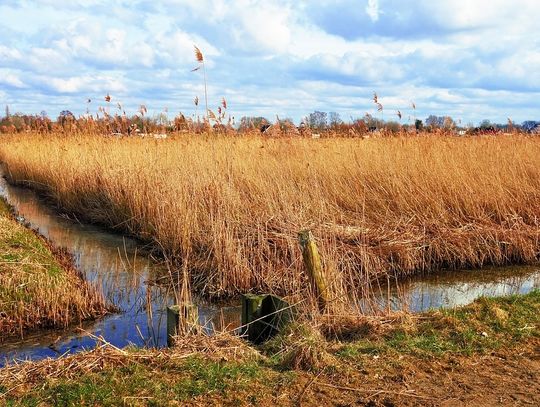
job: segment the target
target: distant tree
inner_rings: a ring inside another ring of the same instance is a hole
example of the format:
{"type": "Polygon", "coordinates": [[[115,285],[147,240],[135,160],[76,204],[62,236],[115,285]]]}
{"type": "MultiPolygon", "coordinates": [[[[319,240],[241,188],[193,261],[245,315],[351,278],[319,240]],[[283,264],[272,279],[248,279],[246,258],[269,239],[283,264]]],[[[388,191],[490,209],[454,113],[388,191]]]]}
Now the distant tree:
{"type": "Polygon", "coordinates": [[[9,116],[9,120],[15,127],[18,132],[23,131],[26,127],[28,121],[29,123],[29,117],[21,113],[17,112],[14,114],[9,116]]]}
{"type": "Polygon", "coordinates": [[[8,119],[10,118],[10,110],[8,105],[6,105],[5,110],[5,118],[8,119]]]}
{"type": "Polygon", "coordinates": [[[433,115],[430,115],[425,121],[426,126],[432,127],[435,128],[441,128],[445,125],[444,124],[445,117],[433,115]]]}
{"type": "Polygon", "coordinates": [[[290,118],[282,118],[284,119],[279,118],[278,121],[280,125],[281,126],[285,125],[287,126],[291,126],[289,125],[296,126],[294,125],[294,121],[293,119],[289,117],[290,118]]]}
{"type": "Polygon", "coordinates": [[[61,118],[71,118],[75,119],[75,117],[73,113],[71,111],[67,110],[64,110],[60,112],[58,117],[61,118]]]}
{"type": "Polygon", "coordinates": [[[343,122],[343,120],[341,118],[339,113],[334,112],[330,112],[329,115],[329,123],[330,127],[336,127],[342,124],[343,122]]]}
{"type": "Polygon", "coordinates": [[[389,121],[385,123],[385,129],[390,131],[394,133],[396,133],[400,131],[401,127],[400,123],[399,123],[395,121],[389,121]]]}
{"type": "Polygon", "coordinates": [[[358,119],[352,119],[352,117],[351,116],[352,126],[352,127],[357,133],[362,134],[368,131],[368,127],[365,121],[362,119],[356,118],[358,119]]]}
{"type": "Polygon", "coordinates": [[[64,110],[60,112],[58,117],[57,120],[58,123],[63,126],[67,122],[75,121],[75,117],[73,113],[71,111],[67,110],[64,110]]]}
{"type": "Polygon", "coordinates": [[[417,119],[415,121],[415,128],[418,132],[419,131],[423,130],[424,126],[424,125],[422,121],[423,120],[417,119]]]}
{"type": "Polygon", "coordinates": [[[294,123],[293,119],[291,118],[285,118],[283,119],[279,119],[279,124],[282,134],[294,135],[298,135],[300,134],[298,129],[294,123]]]}
{"type": "Polygon", "coordinates": [[[490,121],[486,119],[482,121],[479,126],[481,129],[485,129],[492,128],[493,126],[490,121]]]}
{"type": "Polygon", "coordinates": [[[323,130],[327,128],[328,124],[328,115],[326,112],[316,111],[314,112],[309,114],[308,119],[308,125],[313,129],[319,130],[323,130]]]}
{"type": "Polygon", "coordinates": [[[384,122],[381,120],[374,117],[370,114],[366,113],[363,119],[364,122],[368,128],[369,129],[380,129],[384,127],[384,122]]]}
{"type": "Polygon", "coordinates": [[[443,127],[444,129],[451,130],[455,128],[456,126],[456,124],[454,120],[449,116],[445,116],[443,122],[443,127]]]}
{"type": "Polygon", "coordinates": [[[248,116],[244,116],[240,119],[239,128],[240,131],[244,131],[255,128],[256,129],[260,129],[260,128],[263,124],[267,124],[270,122],[264,117],[260,116],[254,117],[248,116]]]}

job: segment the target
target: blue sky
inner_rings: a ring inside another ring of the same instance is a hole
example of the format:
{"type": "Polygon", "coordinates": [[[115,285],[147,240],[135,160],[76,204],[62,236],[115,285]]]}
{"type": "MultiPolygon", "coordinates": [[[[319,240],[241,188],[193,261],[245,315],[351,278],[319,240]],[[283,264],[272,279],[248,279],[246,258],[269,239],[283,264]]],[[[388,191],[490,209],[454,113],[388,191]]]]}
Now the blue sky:
{"type": "Polygon", "coordinates": [[[346,0],[329,1],[195,0],[132,1],[122,0],[22,1],[0,0],[0,106],[9,105],[12,112],[38,113],[44,110],[54,117],[66,108],[77,114],[85,113],[87,99],[91,98],[90,110],[96,112],[109,92],[114,103],[121,103],[129,114],[135,113],[139,105],[146,104],[151,115],[167,108],[170,116],[180,111],[190,115],[194,113],[193,98],[204,99],[202,71],[190,72],[196,65],[193,50],[195,43],[206,57],[210,108],[216,108],[223,96],[227,99],[230,113],[237,118],[247,115],[298,119],[315,110],[336,111],[345,119],[376,113],[371,94],[376,91],[385,110],[385,119],[397,119],[395,111],[402,110],[405,122],[412,116],[411,101],[415,102],[419,119],[431,114],[450,115],[464,124],[485,119],[505,123],[508,117],[518,122],[528,119],[540,119],[540,5],[537,0],[346,0]]]}

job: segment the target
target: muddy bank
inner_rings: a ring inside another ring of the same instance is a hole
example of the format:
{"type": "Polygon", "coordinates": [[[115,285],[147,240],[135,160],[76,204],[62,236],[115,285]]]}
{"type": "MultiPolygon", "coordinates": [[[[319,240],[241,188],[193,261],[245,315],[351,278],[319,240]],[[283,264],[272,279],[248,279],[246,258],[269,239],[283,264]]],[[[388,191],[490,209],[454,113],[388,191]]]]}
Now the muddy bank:
{"type": "Polygon", "coordinates": [[[63,328],[86,321],[98,319],[113,310],[96,287],[85,280],[84,276],[76,270],[69,254],[64,251],[53,248],[51,244],[35,232],[22,225],[12,214],[12,209],[0,196],[0,346],[14,338],[23,338],[30,332],[48,328],[63,328]]]}

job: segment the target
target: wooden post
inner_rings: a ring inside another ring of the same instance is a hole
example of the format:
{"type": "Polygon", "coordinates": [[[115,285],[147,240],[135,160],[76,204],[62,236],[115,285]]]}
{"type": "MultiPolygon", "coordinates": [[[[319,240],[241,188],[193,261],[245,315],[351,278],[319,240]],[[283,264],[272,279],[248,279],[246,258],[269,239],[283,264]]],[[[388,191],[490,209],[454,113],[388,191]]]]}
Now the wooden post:
{"type": "Polygon", "coordinates": [[[327,280],[322,268],[322,264],[313,234],[310,230],[305,230],[298,233],[304,264],[312,285],[313,291],[318,300],[320,310],[324,312],[329,302],[329,293],[327,280]]]}
{"type": "Polygon", "coordinates": [[[293,319],[294,313],[294,307],[284,300],[276,296],[270,294],[258,295],[252,295],[248,294],[242,296],[242,330],[241,334],[250,341],[257,344],[268,340],[279,332],[293,319]]]}
{"type": "Polygon", "coordinates": [[[180,305],[174,305],[167,308],[167,346],[173,346],[173,337],[182,334],[197,333],[200,329],[198,318],[198,307],[193,304],[184,304],[180,305]]]}
{"type": "Polygon", "coordinates": [[[247,294],[242,296],[242,313],[241,318],[242,330],[241,335],[245,336],[251,341],[255,341],[260,335],[261,329],[259,320],[261,317],[261,305],[266,295],[257,295],[247,294]]]}

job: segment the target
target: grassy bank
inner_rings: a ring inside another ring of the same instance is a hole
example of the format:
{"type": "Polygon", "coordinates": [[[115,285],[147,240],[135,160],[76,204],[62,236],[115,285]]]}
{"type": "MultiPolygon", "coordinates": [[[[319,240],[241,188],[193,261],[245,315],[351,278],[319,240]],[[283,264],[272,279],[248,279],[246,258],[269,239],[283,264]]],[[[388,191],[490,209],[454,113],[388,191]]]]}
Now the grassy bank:
{"type": "Polygon", "coordinates": [[[104,300],[98,291],[85,282],[75,270],[68,255],[52,249],[45,240],[13,219],[5,202],[0,199],[0,343],[6,339],[16,336],[23,336],[27,330],[50,327],[62,328],[77,322],[102,316],[107,310],[104,300]]]}
{"type": "Polygon", "coordinates": [[[471,305],[453,310],[435,311],[415,316],[399,315],[384,319],[360,319],[344,321],[341,331],[334,331],[340,325],[333,321],[334,332],[329,336],[323,320],[318,330],[298,324],[258,349],[250,348],[239,339],[223,335],[212,338],[192,337],[180,341],[177,349],[158,351],[101,349],[54,361],[22,364],[0,370],[0,390],[7,405],[18,406],[53,405],[365,405],[373,406],[406,405],[500,405],[538,404],[540,400],[540,291],[528,295],[493,299],[480,299],[471,305]]]}
{"type": "Polygon", "coordinates": [[[326,267],[338,292],[362,292],[374,278],[389,275],[407,275],[444,268],[480,267],[488,264],[531,263],[539,260],[540,233],[540,139],[523,136],[508,136],[467,138],[423,136],[409,138],[349,139],[266,139],[254,137],[185,136],[165,140],[46,136],[28,134],[4,139],[0,148],[0,160],[8,164],[10,181],[23,183],[47,193],[63,210],[152,241],[178,264],[188,262],[195,289],[213,297],[255,290],[297,293],[306,287],[297,238],[297,231],[310,227],[319,241],[326,267]]]}

